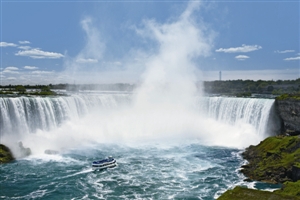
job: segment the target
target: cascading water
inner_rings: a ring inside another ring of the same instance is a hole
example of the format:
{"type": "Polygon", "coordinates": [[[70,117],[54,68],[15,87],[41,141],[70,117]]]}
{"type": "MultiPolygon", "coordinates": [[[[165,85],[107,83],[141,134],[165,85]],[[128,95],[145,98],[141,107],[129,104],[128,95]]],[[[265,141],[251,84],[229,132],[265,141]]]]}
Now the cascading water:
{"type": "Polygon", "coordinates": [[[245,185],[249,187],[264,188],[269,188],[270,185],[243,182],[244,177],[237,172],[243,161],[239,155],[240,149],[234,148],[251,144],[259,136],[254,142],[258,142],[265,137],[264,132],[269,123],[274,101],[269,99],[253,99],[214,97],[205,97],[197,98],[197,106],[190,110],[165,106],[145,109],[134,104],[134,94],[109,94],[87,95],[83,94],[65,97],[45,98],[38,97],[0,98],[1,112],[1,141],[9,146],[21,139],[25,147],[30,147],[33,154],[28,157],[20,159],[13,163],[3,166],[2,170],[0,188],[9,188],[1,192],[1,198],[20,198],[29,199],[33,198],[66,199],[78,198],[99,199],[179,199],[187,198],[206,199],[214,199],[227,189],[236,185],[245,185]],[[111,154],[116,158],[118,166],[114,169],[92,173],[91,162],[96,159],[102,158],[111,154]],[[44,153],[46,149],[58,150],[59,154],[55,155],[49,155],[44,153]],[[144,141],[150,141],[154,138],[159,139],[145,145],[144,141]],[[24,184],[29,182],[33,184],[24,184]]]}
{"type": "Polygon", "coordinates": [[[1,123],[0,131],[1,135],[12,134],[22,134],[33,133],[37,130],[49,131],[57,127],[67,120],[74,120],[82,117],[95,108],[103,107],[104,108],[117,108],[122,102],[124,103],[129,100],[127,94],[117,94],[113,95],[76,95],[64,97],[47,98],[37,97],[26,97],[10,98],[8,97],[0,98],[0,125],[1,123]]]}
{"type": "MultiPolygon", "coordinates": [[[[232,132],[236,132],[237,137],[250,137],[250,133],[260,140],[269,135],[275,133],[270,133],[268,128],[273,119],[269,116],[273,108],[274,100],[268,99],[235,98],[215,97],[199,97],[196,105],[195,112],[188,111],[175,106],[176,109],[165,106],[148,110],[142,110],[142,108],[134,106],[132,100],[134,94],[99,94],[97,95],[82,95],[64,96],[52,98],[33,97],[3,98],[0,99],[0,106],[1,110],[0,117],[1,128],[0,128],[2,139],[7,137],[18,136],[21,140],[22,136],[28,137],[30,134],[32,138],[37,130],[41,132],[39,135],[52,133],[67,122],[78,124],[76,121],[80,121],[91,116],[91,119],[86,119],[87,124],[82,123],[80,127],[86,134],[90,132],[90,140],[103,137],[108,137],[114,140],[120,136],[124,139],[132,140],[137,138],[140,140],[147,140],[149,135],[153,137],[161,133],[165,135],[169,134],[168,139],[184,136],[205,141],[212,141],[208,145],[226,145],[218,142],[214,143],[223,128],[233,127],[232,132]],[[121,109],[122,105],[127,105],[127,110],[121,109]],[[243,129],[246,127],[251,131],[245,133],[243,129]],[[222,127],[220,130],[215,130],[216,125],[222,127]],[[209,137],[210,133],[214,133],[216,137],[209,137]],[[211,126],[203,129],[203,124],[211,126]],[[96,128],[98,133],[93,133],[96,128]],[[241,124],[245,126],[240,128],[241,124]]],[[[72,134],[74,138],[83,132],[77,132],[72,134]]],[[[242,147],[248,144],[241,144],[242,147]]],[[[228,139],[232,135],[227,135],[228,139]]]]}
{"type": "Polygon", "coordinates": [[[274,100],[270,99],[241,98],[208,97],[204,97],[199,100],[200,108],[203,113],[208,117],[212,118],[218,121],[235,126],[239,123],[244,123],[252,125],[255,129],[258,135],[262,135],[266,136],[271,135],[277,133],[272,133],[268,132],[268,127],[269,123],[274,119],[270,115],[273,108],[274,100]]]}
{"type": "MultiPolygon", "coordinates": [[[[145,71],[141,78],[141,85],[133,95],[124,94],[78,95],[67,97],[43,98],[0,98],[1,142],[11,147],[21,140],[25,146],[31,149],[32,155],[1,167],[0,182],[0,198],[7,199],[173,199],[214,199],[227,189],[235,185],[249,185],[254,188],[256,183],[244,183],[244,177],[237,172],[243,161],[239,155],[240,149],[252,144],[257,143],[265,137],[264,132],[274,100],[262,100],[222,98],[201,98],[195,106],[195,95],[197,90],[195,83],[198,79],[195,73],[201,66],[193,62],[204,56],[208,56],[213,47],[214,34],[205,23],[196,20],[194,13],[200,14],[200,1],[192,1],[178,17],[174,16],[163,24],[154,20],[144,20],[139,30],[134,30],[144,38],[148,37],[154,42],[148,43],[151,47],[139,63],[133,62],[134,66],[144,65],[145,71]],[[118,164],[116,168],[92,173],[91,162],[109,155],[115,157],[118,164]],[[55,155],[49,155],[45,152],[59,152],[55,155]],[[123,102],[127,106],[120,106],[123,102]]],[[[78,59],[102,55],[93,44],[98,44],[97,29],[89,26],[86,19],[83,23],[88,39],[87,46],[69,64],[72,72],[79,70],[75,75],[83,73],[85,78],[89,77],[84,66],[78,66],[78,59]]],[[[95,62],[95,69],[103,69],[95,62]]],[[[82,78],[74,76],[75,81],[82,78]]],[[[96,75],[96,80],[101,79],[96,75]]]]}

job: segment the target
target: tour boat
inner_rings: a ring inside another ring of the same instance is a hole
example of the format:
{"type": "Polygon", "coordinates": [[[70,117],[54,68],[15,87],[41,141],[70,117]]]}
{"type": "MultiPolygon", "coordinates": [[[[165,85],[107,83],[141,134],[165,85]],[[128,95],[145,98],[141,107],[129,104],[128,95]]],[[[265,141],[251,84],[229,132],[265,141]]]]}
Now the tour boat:
{"type": "Polygon", "coordinates": [[[111,168],[116,166],[116,161],[113,157],[109,156],[108,158],[102,160],[96,161],[95,160],[92,164],[92,169],[95,170],[102,169],[111,168]]]}

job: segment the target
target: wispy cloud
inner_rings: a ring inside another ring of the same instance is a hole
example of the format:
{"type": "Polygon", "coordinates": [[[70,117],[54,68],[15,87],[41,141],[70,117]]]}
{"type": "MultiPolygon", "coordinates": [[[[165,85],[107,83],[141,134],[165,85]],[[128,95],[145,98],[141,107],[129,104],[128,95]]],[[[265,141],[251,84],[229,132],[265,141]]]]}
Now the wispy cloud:
{"type": "Polygon", "coordinates": [[[67,57],[64,64],[68,70],[73,71],[70,73],[77,73],[78,71],[85,70],[85,69],[87,65],[90,69],[94,68],[98,68],[101,66],[99,63],[103,58],[103,54],[105,50],[105,44],[103,39],[98,29],[94,24],[94,20],[90,17],[86,17],[80,22],[82,28],[85,32],[86,34],[86,43],[84,47],[75,57],[71,58],[72,57],[67,57]]]}
{"type": "Polygon", "coordinates": [[[13,66],[8,66],[10,67],[6,67],[5,70],[18,70],[18,68],[13,66]]]}
{"type": "Polygon", "coordinates": [[[36,49],[32,49],[21,51],[20,51],[14,55],[21,56],[26,56],[36,59],[58,59],[63,57],[65,56],[59,53],[43,51],[39,49],[35,48],[36,49]]]}
{"type": "Polygon", "coordinates": [[[261,46],[257,45],[247,45],[243,44],[241,47],[237,47],[225,48],[220,48],[216,50],[216,52],[233,53],[244,53],[258,50],[262,48],[261,46]]]}
{"type": "Polygon", "coordinates": [[[291,53],[296,51],[294,50],[284,50],[282,51],[276,50],[275,53],[280,53],[282,54],[287,53],[291,53]]]}
{"type": "Polygon", "coordinates": [[[251,57],[244,55],[239,55],[234,57],[238,60],[241,60],[242,61],[247,59],[251,57]]]}
{"type": "Polygon", "coordinates": [[[17,45],[13,43],[1,42],[0,43],[0,47],[16,47],[17,45]]]}
{"type": "Polygon", "coordinates": [[[32,74],[50,74],[54,73],[54,71],[33,71],[32,74]]]}
{"type": "Polygon", "coordinates": [[[300,60],[300,56],[295,57],[286,58],[283,60],[287,61],[300,60]]]}
{"type": "Polygon", "coordinates": [[[30,42],[28,41],[19,41],[20,44],[30,44],[30,42]]]}
{"type": "Polygon", "coordinates": [[[33,70],[38,69],[38,67],[34,66],[24,66],[24,69],[33,70]]]}
{"type": "Polygon", "coordinates": [[[7,73],[16,74],[20,73],[18,71],[19,69],[18,68],[13,66],[8,66],[10,67],[6,67],[2,72],[3,73],[7,73]]]}
{"type": "Polygon", "coordinates": [[[28,50],[32,48],[29,46],[18,46],[18,48],[24,50],[28,50]]]}
{"type": "Polygon", "coordinates": [[[87,58],[79,58],[75,61],[78,63],[98,63],[98,60],[97,59],[87,58]]]}

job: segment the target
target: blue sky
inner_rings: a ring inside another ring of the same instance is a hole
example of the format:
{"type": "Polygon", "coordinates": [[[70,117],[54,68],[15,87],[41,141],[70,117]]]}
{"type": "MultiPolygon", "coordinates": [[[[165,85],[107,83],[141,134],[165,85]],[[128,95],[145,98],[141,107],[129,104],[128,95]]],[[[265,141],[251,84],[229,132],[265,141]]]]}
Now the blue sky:
{"type": "Polygon", "coordinates": [[[198,80],[217,80],[222,70],[222,80],[250,79],[259,80],[295,79],[300,77],[300,21],[300,1],[203,1],[199,2],[177,1],[49,1],[7,1],[1,0],[1,7],[1,84],[28,84],[71,83],[109,83],[122,82],[133,83],[140,82],[153,57],[157,57],[164,51],[174,52],[171,56],[186,55],[194,66],[193,70],[198,80]],[[188,16],[188,25],[178,23],[188,8],[192,3],[196,4],[188,16]],[[187,29],[186,37],[181,41],[182,30],[177,32],[176,25],[180,28],[187,29]],[[189,30],[196,31],[197,35],[195,38],[189,35],[189,30]],[[173,49],[177,50],[182,54],[178,54],[173,49]]]}

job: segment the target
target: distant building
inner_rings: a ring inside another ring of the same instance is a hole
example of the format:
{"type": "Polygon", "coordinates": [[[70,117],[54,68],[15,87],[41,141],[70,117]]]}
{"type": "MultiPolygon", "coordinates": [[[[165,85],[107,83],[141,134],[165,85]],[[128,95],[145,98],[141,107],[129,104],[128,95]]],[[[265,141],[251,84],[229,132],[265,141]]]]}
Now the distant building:
{"type": "Polygon", "coordinates": [[[222,73],[223,72],[219,71],[219,81],[223,80],[222,79],[222,73]]]}

